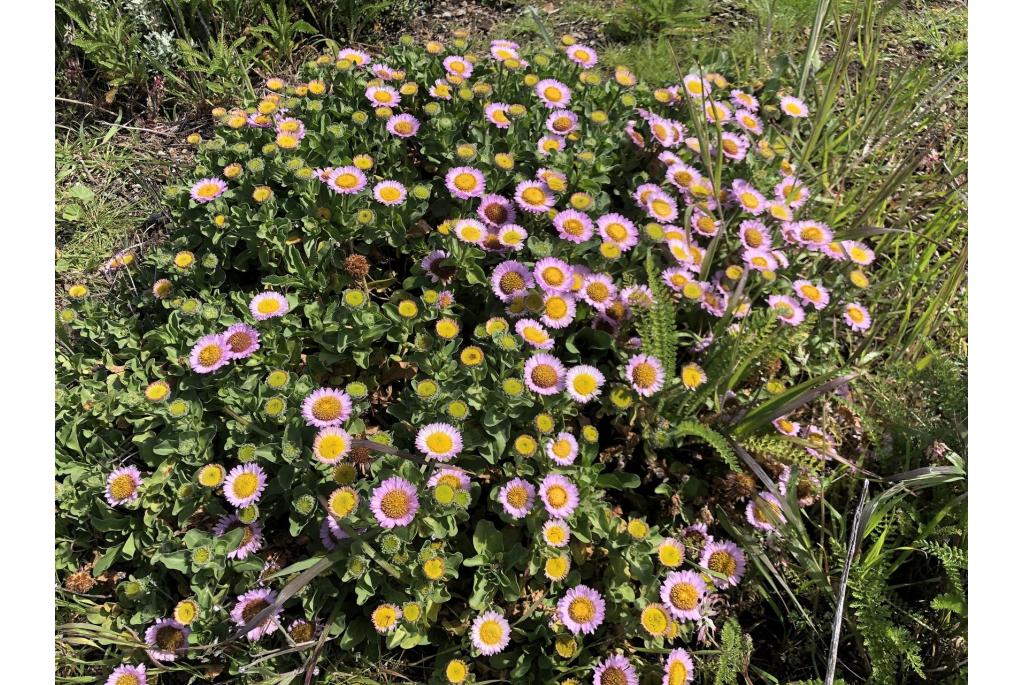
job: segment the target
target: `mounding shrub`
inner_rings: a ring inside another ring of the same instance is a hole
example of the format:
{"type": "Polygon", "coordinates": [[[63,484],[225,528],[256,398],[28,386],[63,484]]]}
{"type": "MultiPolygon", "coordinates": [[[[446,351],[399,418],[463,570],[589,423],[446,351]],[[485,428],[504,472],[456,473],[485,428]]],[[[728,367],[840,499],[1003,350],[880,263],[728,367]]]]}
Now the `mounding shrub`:
{"type": "MultiPolygon", "coordinates": [[[[856,300],[874,254],[866,244],[834,237],[785,153],[808,108],[791,94],[734,90],[720,74],[688,74],[676,88],[650,90],[623,67],[601,71],[595,51],[566,37],[562,46],[527,54],[512,42],[494,40],[485,54],[471,54],[464,34],[447,44],[403,41],[377,57],[349,48],[305,64],[296,78],[267,79],[258,101],[213,113],[213,134],[190,136],[199,158],[191,175],[166,191],[172,234],[156,249],[116,254],[104,268],[116,284],[104,299],[73,285],[59,324],[57,565],[79,633],[122,663],[107,682],[122,685],[234,676],[245,682],[287,682],[317,668],[337,674],[404,649],[412,677],[435,683],[496,682],[685,683],[719,663],[711,649],[745,583],[751,544],[761,546],[822,492],[840,436],[786,418],[820,385],[789,351],[826,331],[843,343],[870,327],[870,314],[856,300]],[[758,458],[760,483],[741,462],[758,458]],[[736,440],[764,448],[752,458],[736,440]]],[[[729,618],[729,673],[743,659],[741,628],[729,618]]]]}

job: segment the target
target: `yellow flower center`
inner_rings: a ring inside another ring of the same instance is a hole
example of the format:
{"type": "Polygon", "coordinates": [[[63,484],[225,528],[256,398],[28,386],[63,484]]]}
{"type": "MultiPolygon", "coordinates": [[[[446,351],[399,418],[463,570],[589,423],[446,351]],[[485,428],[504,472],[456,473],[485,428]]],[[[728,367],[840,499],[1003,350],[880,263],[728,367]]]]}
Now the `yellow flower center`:
{"type": "Polygon", "coordinates": [[[249,348],[252,343],[252,336],[248,333],[244,331],[236,331],[227,338],[227,346],[234,352],[241,352],[249,348]]]}
{"type": "Polygon", "coordinates": [[[682,376],[682,380],[685,386],[689,388],[695,388],[703,383],[703,376],[700,369],[694,366],[688,366],[683,369],[682,376]]]}
{"type": "Polygon", "coordinates": [[[358,496],[356,492],[350,488],[341,488],[334,492],[331,496],[329,503],[329,508],[332,514],[339,518],[345,518],[354,510],[358,503],[358,496]]]}
{"type": "Polygon", "coordinates": [[[381,199],[386,202],[395,202],[399,200],[401,196],[400,190],[398,188],[391,186],[384,186],[379,192],[381,199]]]}
{"type": "Polygon", "coordinates": [[[600,281],[596,281],[589,284],[586,289],[587,295],[596,302],[602,302],[608,299],[610,292],[606,284],[600,281]]]}
{"type": "Polygon", "coordinates": [[[452,438],[444,432],[439,431],[430,434],[425,441],[429,450],[435,453],[445,453],[451,451],[454,444],[452,438]]]}
{"type": "Polygon", "coordinates": [[[408,495],[402,490],[395,489],[388,492],[381,498],[380,506],[382,511],[388,518],[395,519],[400,519],[407,515],[410,509],[410,503],[408,495]]]}
{"type": "Polygon", "coordinates": [[[596,608],[590,599],[583,597],[576,597],[570,603],[567,612],[570,618],[579,623],[585,623],[593,620],[596,614],[596,608]]]}
{"type": "Polygon", "coordinates": [[[374,100],[379,103],[389,103],[391,99],[390,95],[387,91],[383,90],[378,90],[374,92],[373,97],[374,100]]]}
{"type": "Polygon", "coordinates": [[[262,314],[271,314],[275,313],[279,310],[281,305],[275,298],[269,297],[260,300],[260,301],[257,305],[257,310],[262,314]]]}
{"type": "Polygon", "coordinates": [[[517,485],[509,489],[506,495],[507,502],[513,507],[517,509],[522,509],[526,507],[528,500],[528,494],[525,488],[522,486],[517,485]]]}
{"type": "Polygon", "coordinates": [[[349,172],[341,173],[335,178],[334,183],[337,187],[344,189],[351,189],[357,186],[358,182],[358,179],[356,175],[349,172]]]}
{"type": "Polygon", "coordinates": [[[376,627],[380,629],[385,629],[389,628],[397,622],[397,613],[391,606],[381,606],[374,610],[372,615],[372,619],[376,627]]]}
{"type": "MultiPolygon", "coordinates": [[[[567,458],[570,456],[572,449],[572,444],[567,440],[561,439],[553,443],[552,448],[553,453],[560,458],[567,458]]],[[[578,391],[578,384],[577,389],[578,391]]]]}
{"type": "Polygon", "coordinates": [[[755,502],[753,509],[754,518],[761,522],[774,525],[781,519],[781,508],[773,502],[760,497],[755,502]]]}
{"type": "Polygon", "coordinates": [[[860,309],[853,306],[847,307],[847,313],[852,320],[857,323],[862,323],[865,319],[864,312],[860,309]]]}
{"type": "Polygon", "coordinates": [[[701,94],[703,91],[703,85],[701,81],[697,80],[692,80],[688,82],[686,87],[688,91],[693,94],[701,94]]]}
{"type": "Polygon", "coordinates": [[[444,572],[444,562],[439,558],[432,558],[423,563],[423,571],[427,578],[434,580],[441,578],[444,572]]]}
{"type": "Polygon", "coordinates": [[[523,191],[522,198],[527,204],[534,205],[539,205],[543,204],[546,198],[545,194],[541,189],[534,187],[529,187],[523,191]]]}
{"type": "Polygon", "coordinates": [[[626,239],[628,235],[628,232],[625,226],[617,222],[609,223],[605,228],[605,232],[608,237],[616,241],[622,241],[626,239]]]}
{"type": "Polygon", "coordinates": [[[150,385],[145,391],[145,395],[148,400],[156,402],[166,398],[170,391],[169,387],[166,383],[158,382],[150,385]]]}
{"type": "Polygon", "coordinates": [[[558,378],[556,370],[552,366],[545,364],[539,364],[531,371],[531,381],[538,387],[544,389],[553,387],[557,384],[558,378]]]}
{"type": "Polygon", "coordinates": [[[525,339],[530,342],[536,344],[542,344],[549,340],[549,336],[541,329],[534,327],[526,327],[523,333],[525,339]]]}
{"type": "Polygon", "coordinates": [[[547,492],[547,498],[550,504],[555,508],[559,508],[565,505],[568,501],[569,498],[567,490],[561,486],[556,485],[549,488],[547,492]]]}
{"type": "Polygon", "coordinates": [[[741,203],[745,207],[750,208],[754,208],[758,206],[758,199],[753,193],[749,192],[742,192],[740,198],[741,203]]]}
{"type": "Polygon", "coordinates": [[[688,673],[685,664],[680,660],[671,661],[668,671],[668,685],[685,685],[688,673]]]}
{"type": "Polygon", "coordinates": [[[136,487],[135,482],[131,475],[127,474],[121,474],[112,481],[110,487],[110,491],[113,498],[118,500],[122,500],[131,496],[135,493],[136,487]]]}
{"type": "Polygon", "coordinates": [[[722,574],[726,576],[731,576],[735,574],[737,567],[737,562],[731,554],[723,550],[712,552],[709,559],[708,568],[714,571],[722,574]]]}
{"type": "Polygon", "coordinates": [[[467,666],[461,660],[451,660],[446,667],[446,677],[450,683],[456,684],[464,682],[468,674],[467,666]]]}
{"type": "Polygon", "coordinates": [[[504,635],[504,629],[497,621],[489,620],[482,624],[479,631],[479,635],[482,642],[489,646],[498,644],[502,639],[504,635]]]}
{"type": "Polygon", "coordinates": [[[197,607],[194,602],[187,600],[179,603],[174,610],[174,618],[180,623],[187,625],[191,624],[196,617],[197,611],[197,607]]]}
{"type": "Polygon", "coordinates": [[[697,607],[699,596],[697,589],[692,584],[681,582],[674,585],[670,591],[670,600],[675,608],[685,611],[693,610],[697,607]]]}
{"type": "Polygon", "coordinates": [[[813,225],[805,227],[801,230],[800,235],[804,240],[811,242],[822,242],[824,239],[824,232],[818,227],[813,225]]]}
{"type": "Polygon", "coordinates": [[[342,412],[342,403],[340,399],[333,395],[326,395],[315,400],[312,404],[311,412],[314,417],[321,421],[333,421],[340,417],[342,412]]]}
{"type": "Polygon", "coordinates": [[[224,475],[223,468],[217,465],[210,464],[205,466],[201,469],[198,477],[199,483],[205,487],[216,487],[223,481],[224,475]]]}
{"type": "Polygon", "coordinates": [[[651,634],[657,636],[662,634],[667,630],[669,622],[668,616],[664,610],[657,606],[652,605],[645,608],[641,614],[641,622],[643,627],[651,634]]]}
{"type": "Polygon", "coordinates": [[[461,191],[468,192],[476,188],[477,184],[477,179],[475,175],[467,172],[461,172],[454,177],[453,184],[461,191]]]}
{"type": "Polygon", "coordinates": [[[730,154],[734,154],[738,151],[739,147],[735,141],[727,138],[723,140],[722,144],[724,151],[730,154]]]}
{"type": "Polygon", "coordinates": [[[625,672],[618,667],[612,666],[605,670],[602,675],[600,685],[628,685],[629,679],[625,672]]]}
{"type": "Polygon", "coordinates": [[[793,102],[788,102],[783,108],[790,114],[800,114],[802,111],[799,105],[793,102]]]}
{"type": "Polygon", "coordinates": [[[234,495],[240,499],[245,499],[251,497],[257,490],[259,483],[258,475],[248,472],[244,472],[234,479],[231,487],[234,495]]]}
{"type": "Polygon", "coordinates": [[[553,544],[559,544],[565,541],[565,531],[559,526],[553,526],[548,528],[545,534],[548,541],[553,544]]]}
{"type": "Polygon", "coordinates": [[[562,98],[562,94],[561,90],[553,86],[548,86],[543,90],[544,97],[548,100],[555,102],[560,102],[562,98]]]}
{"type": "Polygon", "coordinates": [[[210,344],[201,349],[198,355],[198,361],[203,366],[211,366],[219,362],[224,354],[220,344],[215,344],[210,344]]]}
{"type": "Polygon", "coordinates": [[[801,293],[808,299],[816,302],[821,299],[821,293],[819,289],[813,285],[809,284],[803,284],[800,289],[801,293]]]}
{"type": "Polygon", "coordinates": [[[115,685],[139,685],[138,677],[134,674],[121,674],[115,682],[115,685]]]}
{"type": "Polygon", "coordinates": [[[213,198],[217,196],[220,191],[220,185],[213,183],[204,183],[197,188],[196,194],[204,198],[213,198]]]}
{"type": "Polygon", "coordinates": [[[658,553],[660,562],[667,567],[676,567],[682,563],[682,555],[680,550],[677,546],[669,544],[660,546],[658,553]]]}
{"type": "Polygon", "coordinates": [[[657,373],[654,367],[650,364],[646,362],[641,362],[632,370],[632,378],[634,383],[641,388],[648,388],[655,384],[657,377],[657,373]]]}
{"type": "Polygon", "coordinates": [[[745,232],[744,236],[748,245],[753,248],[759,248],[763,243],[763,235],[757,230],[749,227],[745,232]]]}

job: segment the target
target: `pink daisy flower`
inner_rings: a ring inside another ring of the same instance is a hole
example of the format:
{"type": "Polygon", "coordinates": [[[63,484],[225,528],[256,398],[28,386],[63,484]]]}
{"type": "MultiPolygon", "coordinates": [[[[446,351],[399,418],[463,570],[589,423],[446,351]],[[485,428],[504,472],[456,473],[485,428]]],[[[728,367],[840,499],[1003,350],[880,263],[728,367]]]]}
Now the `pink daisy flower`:
{"type": "MultiPolygon", "coordinates": [[[[238,597],[235,605],[230,614],[231,619],[236,626],[243,627],[263,611],[272,606],[277,597],[277,593],[271,589],[261,587],[249,591],[238,597]]],[[[276,607],[269,616],[246,633],[247,640],[256,641],[263,637],[276,631],[279,627],[278,618],[281,612],[281,607],[276,607]]]]}
{"type": "Polygon", "coordinates": [[[411,482],[400,477],[395,476],[385,480],[372,491],[370,507],[379,525],[388,529],[408,526],[412,521],[420,506],[416,488],[411,482]]]}
{"type": "Polygon", "coordinates": [[[734,120],[737,125],[746,131],[755,135],[761,135],[763,132],[763,124],[756,114],[746,109],[738,109],[734,115],[734,120]]]}
{"type": "Polygon", "coordinates": [[[862,305],[855,302],[844,304],[843,317],[844,321],[852,330],[860,332],[868,330],[873,322],[867,309],[862,305]]]}
{"type": "Polygon", "coordinates": [[[684,163],[679,163],[669,166],[666,172],[666,177],[672,185],[676,187],[680,192],[688,193],[691,185],[702,180],[702,175],[693,167],[684,163]]]}
{"type": "Polygon", "coordinates": [[[147,685],[146,668],[144,664],[133,666],[126,664],[122,664],[113,670],[104,685],[147,685]]]}
{"type": "Polygon", "coordinates": [[[609,275],[601,273],[587,275],[583,280],[580,296],[597,311],[604,312],[615,302],[618,292],[617,288],[609,275]]]}
{"type": "Polygon", "coordinates": [[[483,196],[486,190],[486,185],[483,173],[476,168],[463,166],[450,169],[447,173],[445,179],[446,186],[453,197],[462,200],[483,196]]]}
{"type": "Polygon", "coordinates": [[[365,92],[365,97],[373,107],[395,107],[400,103],[401,97],[397,90],[389,86],[368,86],[365,92]]]}
{"type": "Polygon", "coordinates": [[[810,192],[806,185],[796,177],[790,175],[783,178],[774,188],[774,194],[779,201],[783,202],[793,209],[798,209],[806,203],[810,196],[810,192]]]}
{"type": "Polygon", "coordinates": [[[525,295],[527,291],[534,286],[534,277],[523,264],[513,260],[508,260],[498,265],[493,272],[491,278],[492,290],[501,301],[507,303],[518,297],[525,295]]]}
{"type": "Polygon", "coordinates": [[[246,324],[239,323],[231,326],[224,332],[223,339],[230,353],[231,359],[242,359],[247,358],[260,348],[260,333],[254,328],[246,324]]]}
{"type": "Polygon", "coordinates": [[[481,614],[473,621],[470,632],[473,645],[485,656],[493,655],[502,652],[510,642],[511,628],[508,622],[500,613],[493,611],[488,611],[481,614]]]}
{"type": "Polygon", "coordinates": [[[699,573],[688,571],[674,571],[667,576],[660,589],[660,598],[675,618],[681,621],[697,621],[701,618],[700,607],[701,601],[707,592],[707,585],[699,573]]]}
{"type": "Polygon", "coordinates": [[[485,116],[491,124],[500,129],[507,129],[511,126],[512,121],[509,117],[510,104],[497,102],[488,104],[485,108],[485,116]]]}
{"type": "Polygon", "coordinates": [[[631,356],[626,369],[626,377],[638,394],[644,397],[649,397],[662,389],[665,379],[665,372],[660,361],[654,356],[643,354],[639,354],[631,356]]]}
{"type": "Polygon", "coordinates": [[[243,529],[243,535],[237,548],[227,552],[227,558],[232,559],[243,560],[261,549],[264,542],[262,525],[258,520],[246,525],[241,521],[237,513],[221,516],[212,531],[214,536],[221,537],[232,531],[240,528],[243,529]]]}
{"type": "Polygon", "coordinates": [[[557,548],[563,548],[568,546],[571,534],[571,532],[567,524],[561,518],[555,518],[547,521],[542,528],[542,535],[545,541],[551,546],[557,548]]]}
{"type": "Polygon", "coordinates": [[[718,232],[720,225],[718,221],[711,215],[699,209],[695,208],[691,218],[691,226],[697,234],[707,237],[714,237],[718,232]]]}
{"type": "Polygon", "coordinates": [[[555,196],[543,183],[536,181],[521,181],[516,187],[514,196],[516,204],[525,211],[535,214],[544,213],[553,207],[555,203],[555,196]]]}
{"type": "Polygon", "coordinates": [[[198,181],[191,187],[190,194],[191,198],[196,202],[201,204],[213,201],[222,195],[227,189],[227,183],[219,178],[203,178],[198,181]]]}
{"type": "Polygon", "coordinates": [[[233,357],[223,334],[213,334],[202,337],[193,347],[189,356],[190,365],[193,371],[202,374],[210,373],[219,369],[226,365],[233,357]]]}
{"type": "Polygon", "coordinates": [[[691,98],[698,99],[703,99],[711,93],[712,87],[709,80],[700,75],[691,73],[686,75],[683,80],[683,89],[691,98]]]}
{"type": "Polygon", "coordinates": [[[559,433],[553,438],[547,441],[545,448],[546,453],[550,459],[560,466],[569,466],[573,464],[578,456],[579,448],[577,440],[571,433],[563,431],[559,433]]]}
{"type": "Polygon", "coordinates": [[[759,272],[774,272],[778,267],[778,263],[774,256],[769,252],[765,250],[745,250],[742,256],[745,263],[751,268],[759,272]]]}
{"type": "Polygon", "coordinates": [[[812,306],[817,310],[823,309],[830,302],[830,295],[827,289],[822,286],[814,284],[807,280],[800,279],[793,282],[793,289],[797,296],[804,304],[812,306]]]}
{"type": "Polygon", "coordinates": [[[585,585],[580,584],[568,590],[558,602],[556,608],[559,620],[565,625],[569,632],[575,635],[583,634],[588,635],[593,634],[603,622],[605,617],[605,601],[597,591],[585,585]]]}
{"type": "Polygon", "coordinates": [[[450,256],[448,252],[444,250],[434,250],[427,255],[420,263],[420,265],[434,283],[448,282],[454,274],[454,269],[444,266],[443,262],[450,256]]]}
{"type": "Polygon", "coordinates": [[[792,326],[796,326],[803,322],[806,316],[805,311],[794,298],[783,295],[771,295],[768,299],[769,306],[776,314],[781,322],[785,323],[792,326]]]}
{"type": "Polygon", "coordinates": [[[552,112],[547,118],[545,122],[546,128],[553,134],[559,136],[565,136],[578,129],[578,116],[570,110],[560,109],[552,112]]]}
{"type": "MultiPolygon", "coordinates": [[[[606,380],[604,375],[595,367],[587,365],[579,365],[568,370],[566,376],[566,390],[573,400],[580,403],[586,403],[599,397],[603,386],[606,380]]],[[[575,449],[573,456],[575,459],[575,449]]]]}
{"type": "Polygon", "coordinates": [[[322,543],[327,551],[332,551],[337,548],[338,544],[344,540],[350,537],[346,531],[342,529],[333,516],[327,515],[321,523],[320,532],[320,538],[322,543]]]}
{"type": "Polygon", "coordinates": [[[662,685],[686,685],[694,680],[694,665],[692,659],[686,650],[681,648],[676,648],[671,651],[667,657],[662,685]]]}
{"type": "Polygon", "coordinates": [[[415,136],[419,129],[421,124],[417,118],[410,114],[404,114],[394,115],[388,119],[386,126],[387,131],[393,135],[402,138],[409,138],[415,136]]]}
{"type": "Polygon", "coordinates": [[[352,410],[352,404],[351,399],[347,393],[336,389],[321,387],[309,394],[302,403],[302,415],[308,425],[319,428],[323,428],[340,425],[350,417],[352,410]]]}
{"type": "Polygon", "coordinates": [[[517,322],[515,328],[516,333],[532,348],[543,350],[551,350],[554,346],[554,340],[541,323],[531,318],[524,318],[517,322]]]}
{"type": "Polygon", "coordinates": [[[371,60],[371,56],[367,53],[363,51],[350,48],[346,48],[339,51],[337,55],[337,60],[346,60],[358,66],[365,66],[369,64],[371,60]]]}
{"type": "Polygon", "coordinates": [[[524,367],[524,381],[529,389],[538,394],[547,396],[556,394],[564,389],[565,376],[566,372],[564,366],[556,357],[544,352],[539,352],[532,355],[527,361],[524,367]]]}
{"type": "Polygon", "coordinates": [[[676,200],[666,193],[659,189],[648,196],[644,207],[650,217],[656,221],[663,224],[672,223],[678,216],[678,206],[676,200]]]}
{"type": "Polygon", "coordinates": [[[500,227],[515,221],[516,217],[516,209],[512,202],[502,196],[494,194],[488,194],[481,199],[481,203],[477,210],[478,217],[490,226],[500,227]]]}
{"type": "Polygon", "coordinates": [[[562,329],[568,326],[574,319],[576,312],[575,298],[567,293],[547,292],[544,297],[543,315],[541,317],[541,322],[554,329],[562,329]]]}
{"type": "Polygon", "coordinates": [[[463,57],[454,55],[450,55],[443,60],[443,65],[447,73],[463,78],[469,78],[473,72],[473,65],[463,57]]]}
{"type": "Polygon", "coordinates": [[[765,197],[755,188],[747,182],[741,179],[736,179],[732,185],[732,196],[741,209],[749,214],[758,215],[764,212],[766,202],[765,197]]]}
{"type": "MultiPolygon", "coordinates": [[[[813,474],[805,469],[800,471],[799,476],[799,481],[796,485],[798,498],[797,502],[802,507],[806,507],[815,502],[821,491],[821,481],[813,474]]],[[[780,493],[784,496],[786,496],[793,477],[793,467],[787,465],[780,474],[778,484],[780,493]]]]}
{"type": "Polygon", "coordinates": [[[728,159],[736,161],[741,161],[746,157],[750,144],[750,140],[745,136],[726,131],[721,133],[721,144],[723,156],[728,159]]]}
{"type": "Polygon", "coordinates": [[[639,678],[634,668],[625,657],[617,654],[606,658],[598,663],[595,668],[593,678],[593,685],[639,685],[639,678]]]}
{"type": "Polygon", "coordinates": [[[743,246],[749,249],[770,249],[772,242],[771,234],[768,228],[761,221],[754,219],[748,219],[741,222],[739,226],[739,236],[743,246]]]}
{"type": "Polygon", "coordinates": [[[337,426],[329,426],[320,430],[315,437],[312,448],[314,456],[319,462],[330,465],[338,464],[352,449],[352,436],[345,430],[337,426]]]}
{"type": "Polygon", "coordinates": [[[862,242],[849,240],[840,241],[842,247],[850,260],[857,264],[864,266],[869,265],[874,261],[875,257],[874,251],[862,242]]]}
{"type": "Polygon", "coordinates": [[[564,292],[570,290],[572,283],[572,269],[570,265],[559,259],[552,257],[547,257],[536,262],[533,272],[534,279],[537,285],[546,292],[564,292]]]}
{"type": "Polygon", "coordinates": [[[236,508],[243,508],[256,503],[259,501],[266,486],[266,474],[260,466],[254,463],[239,464],[228,473],[223,486],[225,498],[236,508]]]}
{"type": "Polygon", "coordinates": [[[774,531],[783,519],[781,505],[778,499],[769,492],[764,491],[759,493],[748,502],[745,511],[747,521],[758,530],[769,532],[774,531]]]}
{"type": "Polygon", "coordinates": [[[471,484],[470,478],[465,471],[459,468],[449,467],[444,467],[437,470],[430,478],[427,483],[428,487],[433,488],[441,484],[446,484],[457,490],[469,491],[471,484]]]}
{"type": "Polygon", "coordinates": [[[593,223],[589,216],[577,210],[567,209],[557,213],[553,219],[553,224],[558,233],[560,238],[577,244],[581,244],[592,237],[594,230],[593,223]]]}
{"type": "Polygon", "coordinates": [[[405,202],[407,195],[407,191],[404,185],[394,180],[386,180],[377,183],[373,189],[373,193],[375,200],[384,205],[389,206],[401,205],[405,202]]]}
{"type": "Polygon", "coordinates": [[[562,475],[550,472],[542,481],[539,489],[541,498],[549,515],[556,518],[567,518],[571,516],[579,505],[579,493],[577,488],[569,479],[562,475]]]}
{"type": "Polygon", "coordinates": [[[156,661],[174,662],[179,656],[185,655],[188,650],[188,639],[191,632],[190,628],[170,618],[165,618],[158,620],[145,631],[144,639],[147,646],[146,653],[156,661]]]}
{"type": "Polygon", "coordinates": [[[610,213],[599,217],[597,221],[597,231],[605,241],[614,243],[624,252],[628,251],[639,242],[639,233],[634,223],[623,215],[615,213],[610,213]]]}
{"type": "Polygon", "coordinates": [[[327,180],[327,185],[334,193],[350,195],[358,193],[366,187],[367,181],[365,174],[355,166],[346,166],[333,169],[327,180]]]}
{"type": "Polygon", "coordinates": [[[789,436],[796,436],[799,432],[801,427],[801,423],[794,422],[785,417],[779,417],[772,421],[772,423],[779,433],[789,436]]]}
{"type": "Polygon", "coordinates": [[[566,47],[566,56],[573,62],[584,69],[589,69],[597,64],[598,58],[596,51],[585,45],[577,43],[566,47]]]}
{"type": "Polygon", "coordinates": [[[676,267],[669,267],[662,272],[662,280],[671,290],[681,293],[687,284],[694,281],[694,276],[691,270],[681,266],[676,267]]]}
{"type": "Polygon", "coordinates": [[[517,224],[507,224],[498,229],[498,240],[501,245],[514,251],[520,251],[524,246],[528,235],[525,229],[517,224]]]}
{"type": "Polygon", "coordinates": [[[112,506],[116,506],[137,501],[142,483],[141,471],[134,466],[125,466],[114,470],[108,475],[105,490],[105,499],[112,506]]]}
{"type": "Polygon", "coordinates": [[[809,111],[807,105],[801,100],[792,96],[784,96],[780,98],[780,109],[786,115],[793,118],[807,118],[809,111]]]}
{"type": "Polygon", "coordinates": [[[527,516],[532,509],[535,502],[536,488],[529,482],[521,478],[515,478],[506,483],[499,491],[498,499],[506,513],[516,519],[521,519],[527,516]]]}
{"type": "Polygon", "coordinates": [[[789,223],[786,227],[793,241],[803,246],[815,249],[821,249],[828,245],[833,239],[833,234],[830,228],[826,224],[812,220],[789,223]]]}
{"type": "Polygon", "coordinates": [[[445,462],[457,456],[464,446],[460,431],[453,425],[446,423],[431,423],[419,429],[415,441],[417,449],[429,459],[445,462]]]}
{"type": "Polygon", "coordinates": [[[699,565],[725,577],[719,577],[712,575],[712,582],[718,589],[724,589],[738,585],[745,572],[746,564],[746,557],[744,552],[734,543],[730,541],[719,541],[711,540],[705,545],[699,565]]]}
{"type": "Polygon", "coordinates": [[[249,307],[250,312],[257,321],[261,321],[282,316],[288,312],[290,308],[287,298],[279,293],[271,291],[265,291],[254,296],[250,302],[249,307]]]}
{"type": "Polygon", "coordinates": [[[538,97],[547,108],[552,109],[565,108],[571,102],[571,91],[565,84],[553,79],[544,79],[537,83],[535,87],[535,92],[538,97]]]}
{"type": "Polygon", "coordinates": [[[745,109],[756,113],[759,109],[760,103],[756,97],[739,89],[735,89],[730,92],[730,101],[739,109],[745,109]]]}
{"type": "Polygon", "coordinates": [[[560,152],[565,149],[566,143],[563,137],[552,135],[543,135],[538,141],[536,146],[537,152],[543,156],[546,156],[554,152],[560,152]]]}

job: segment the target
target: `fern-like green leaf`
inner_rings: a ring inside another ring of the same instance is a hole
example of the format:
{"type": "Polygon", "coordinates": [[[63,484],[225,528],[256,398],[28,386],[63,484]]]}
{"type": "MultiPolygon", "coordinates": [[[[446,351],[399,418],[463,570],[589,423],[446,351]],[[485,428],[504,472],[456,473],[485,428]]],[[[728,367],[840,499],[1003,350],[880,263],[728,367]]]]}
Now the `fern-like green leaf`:
{"type": "Polygon", "coordinates": [[[695,421],[684,421],[675,425],[674,432],[679,437],[691,436],[699,438],[714,449],[715,451],[732,470],[738,473],[742,473],[743,469],[728,442],[724,436],[705,425],[695,421]]]}

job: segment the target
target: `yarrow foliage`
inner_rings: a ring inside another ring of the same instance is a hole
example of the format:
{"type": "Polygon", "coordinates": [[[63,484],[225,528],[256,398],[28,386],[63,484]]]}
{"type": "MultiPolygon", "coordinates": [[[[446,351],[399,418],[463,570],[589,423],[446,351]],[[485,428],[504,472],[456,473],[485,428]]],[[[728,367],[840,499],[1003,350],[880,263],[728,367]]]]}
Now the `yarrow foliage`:
{"type": "MultiPolygon", "coordinates": [[[[286,650],[248,670],[272,673],[314,666],[306,658],[420,648],[434,683],[500,678],[518,682],[556,682],[581,673],[598,685],[690,682],[701,664],[689,651],[708,639],[749,569],[745,550],[689,505],[677,475],[641,473],[638,442],[660,431],[659,410],[692,401],[692,419],[711,414],[723,382],[708,365],[721,345],[753,326],[782,330],[828,317],[854,336],[869,329],[872,317],[853,295],[875,253],[864,243],[840,239],[813,214],[809,188],[780,152],[785,131],[807,116],[809,106],[791,95],[730,89],[722,75],[692,73],[677,86],[651,91],[623,66],[605,74],[597,51],[566,38],[563,50],[526,53],[510,41],[494,41],[479,55],[459,35],[449,44],[404,42],[377,56],[349,48],[305,64],[297,77],[268,79],[257,101],[214,110],[212,134],[197,144],[197,166],[167,193],[173,232],[167,245],[143,255],[118,254],[104,268],[111,275],[129,268],[154,283],[133,323],[143,334],[125,348],[132,357],[108,382],[117,402],[95,403],[107,386],[89,376],[75,386],[89,412],[61,414],[57,430],[75,465],[62,465],[61,516],[91,522],[82,544],[59,551],[65,565],[127,574],[110,625],[145,637],[110,682],[145,684],[142,650],[165,668],[191,668],[222,647],[241,668],[269,649],[327,639],[319,650],[286,650]],[[73,557],[101,544],[98,561],[73,557]],[[126,443],[137,450],[103,451],[126,443]]],[[[756,543],[785,529],[786,493],[802,507],[822,488],[821,463],[837,454],[836,436],[776,415],[765,428],[806,446],[807,461],[788,465],[776,494],[758,487],[742,492],[735,520],[756,543]]],[[[61,320],[81,340],[100,334],[73,314],[61,320]]],[[[79,286],[73,306],[94,317],[101,307],[79,286]]]]}

